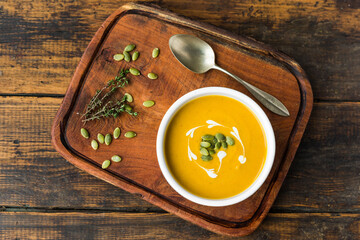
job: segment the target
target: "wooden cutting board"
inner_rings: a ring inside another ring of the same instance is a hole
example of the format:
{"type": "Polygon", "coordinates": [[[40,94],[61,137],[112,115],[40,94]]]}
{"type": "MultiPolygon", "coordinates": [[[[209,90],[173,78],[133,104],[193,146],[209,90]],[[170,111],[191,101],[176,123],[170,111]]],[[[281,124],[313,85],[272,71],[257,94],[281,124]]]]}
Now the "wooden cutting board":
{"type": "Polygon", "coordinates": [[[151,203],[207,229],[218,233],[236,236],[242,236],[250,233],[256,229],[264,218],[272,205],[284,180],[299,144],[309,118],[313,101],[312,90],[304,72],[296,62],[284,54],[266,45],[247,38],[238,36],[209,25],[192,21],[153,6],[132,3],[124,5],[113,13],[101,26],[85,51],[77,68],[53,124],[52,131],[52,142],[57,151],[71,163],[93,175],[130,192],[135,193],[151,203]],[[283,102],[290,112],[291,117],[282,117],[274,114],[263,107],[272,124],[276,139],[276,156],[272,170],[263,186],[252,196],[243,202],[228,207],[209,207],[196,204],[183,198],[170,187],[162,175],[156,159],[156,139],[158,127],[165,112],[177,99],[188,92],[202,87],[219,86],[231,88],[242,92],[254,99],[245,88],[233,79],[219,71],[212,70],[204,74],[196,74],[186,69],[172,56],[168,44],[169,39],[172,35],[181,33],[195,35],[209,43],[214,49],[218,64],[252,84],[273,95],[283,102]],[[90,99],[106,82],[114,77],[121,68],[136,67],[142,72],[142,76],[129,76],[131,83],[117,94],[128,92],[133,94],[135,110],[140,113],[137,118],[124,114],[115,119],[111,118],[89,122],[85,126],[91,134],[90,139],[85,139],[79,134],[83,124],[80,117],[90,99]],[[101,145],[96,152],[90,146],[91,139],[96,139],[97,133],[111,133],[119,125],[123,133],[130,130],[137,132],[138,136],[132,139],[127,139],[122,136],[109,146],[101,145]],[[121,52],[128,43],[134,43],[141,56],[136,62],[114,61],[113,55],[121,52]],[[122,156],[123,162],[113,163],[106,171],[101,168],[102,162],[115,154],[122,156]],[[154,100],[157,104],[149,109],[142,107],[143,100],[154,100]],[[152,60],[151,53],[154,47],[160,48],[160,56],[152,60]],[[156,80],[151,80],[146,77],[148,72],[156,72],[160,77],[156,80]]]}

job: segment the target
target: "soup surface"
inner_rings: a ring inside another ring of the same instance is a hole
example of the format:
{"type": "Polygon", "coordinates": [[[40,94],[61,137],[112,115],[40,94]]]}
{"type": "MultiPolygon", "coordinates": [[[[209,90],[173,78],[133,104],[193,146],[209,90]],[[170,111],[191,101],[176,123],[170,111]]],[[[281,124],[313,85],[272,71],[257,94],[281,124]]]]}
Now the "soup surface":
{"type": "Polygon", "coordinates": [[[231,197],[240,193],[249,187],[255,180],[262,170],[266,158],[267,150],[265,135],[259,121],[249,108],[240,102],[229,97],[214,95],[197,98],[187,103],[175,114],[170,122],[166,132],[165,141],[165,155],[167,164],[173,176],[177,181],[181,185],[188,191],[200,197],[211,199],[221,199],[231,197]],[[212,155],[213,159],[209,161],[202,160],[200,150],[201,137],[207,134],[215,135],[217,133],[221,133],[226,136],[230,136],[235,140],[235,144],[226,148],[221,148],[212,155]]]}

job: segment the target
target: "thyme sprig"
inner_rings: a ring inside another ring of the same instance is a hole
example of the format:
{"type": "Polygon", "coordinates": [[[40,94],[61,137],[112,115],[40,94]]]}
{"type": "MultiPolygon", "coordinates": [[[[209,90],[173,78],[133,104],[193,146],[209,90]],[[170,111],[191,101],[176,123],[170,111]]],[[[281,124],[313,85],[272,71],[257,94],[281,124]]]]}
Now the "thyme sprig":
{"type": "Polygon", "coordinates": [[[85,112],[82,116],[84,123],[93,120],[111,116],[115,118],[122,112],[126,112],[131,115],[137,116],[137,112],[133,112],[131,106],[127,104],[127,100],[125,94],[121,100],[110,100],[110,98],[113,94],[118,88],[122,88],[130,82],[126,76],[129,71],[128,69],[122,69],[115,78],[107,82],[105,86],[99,90],[97,90],[95,94],[91,99],[86,108],[85,112]]]}

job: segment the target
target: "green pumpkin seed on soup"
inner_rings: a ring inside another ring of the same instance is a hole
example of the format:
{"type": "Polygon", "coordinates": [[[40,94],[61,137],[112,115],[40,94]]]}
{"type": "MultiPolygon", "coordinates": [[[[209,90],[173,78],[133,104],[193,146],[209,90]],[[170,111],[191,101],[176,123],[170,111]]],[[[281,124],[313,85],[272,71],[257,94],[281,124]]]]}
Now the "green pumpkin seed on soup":
{"type": "Polygon", "coordinates": [[[221,133],[217,133],[216,135],[215,133],[215,137],[216,137],[218,141],[224,141],[225,140],[225,136],[221,133]]]}
{"type": "Polygon", "coordinates": [[[222,142],[217,142],[215,145],[214,149],[217,150],[219,150],[220,149],[222,144],[220,143],[222,142]]]}
{"type": "Polygon", "coordinates": [[[200,145],[202,147],[207,148],[211,146],[212,145],[208,142],[201,142],[200,145]]]}
{"type": "Polygon", "coordinates": [[[214,136],[209,134],[205,134],[207,135],[202,136],[202,140],[208,141],[209,140],[210,141],[214,139],[214,136]]]}
{"type": "Polygon", "coordinates": [[[200,151],[201,154],[206,156],[209,155],[209,151],[205,148],[201,148],[200,151]]]}
{"type": "Polygon", "coordinates": [[[201,158],[203,161],[209,161],[213,159],[213,157],[209,155],[205,156],[206,155],[202,155],[201,158]]]}
{"type": "Polygon", "coordinates": [[[226,142],[229,146],[233,146],[235,143],[234,139],[232,137],[228,136],[226,136],[226,142]]]}

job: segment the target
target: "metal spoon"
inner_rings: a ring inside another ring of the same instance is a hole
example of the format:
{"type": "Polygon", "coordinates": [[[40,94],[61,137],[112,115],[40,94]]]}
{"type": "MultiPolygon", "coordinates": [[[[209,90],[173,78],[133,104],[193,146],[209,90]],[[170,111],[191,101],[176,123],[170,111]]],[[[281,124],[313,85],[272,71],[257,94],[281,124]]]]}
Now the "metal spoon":
{"type": "Polygon", "coordinates": [[[215,64],[215,54],[211,46],[204,41],[196,37],[191,35],[181,34],[177,34],[172,36],[169,41],[169,45],[171,50],[173,54],[177,59],[182,64],[187,68],[192,71],[196,73],[204,73],[211,69],[216,69],[221,71],[227,74],[235,79],[240,83],[257,99],[266,107],[271,111],[279,115],[284,116],[288,116],[290,115],[288,110],[278,99],[271,95],[248,83],[235,75],[220,67],[215,64]]]}

